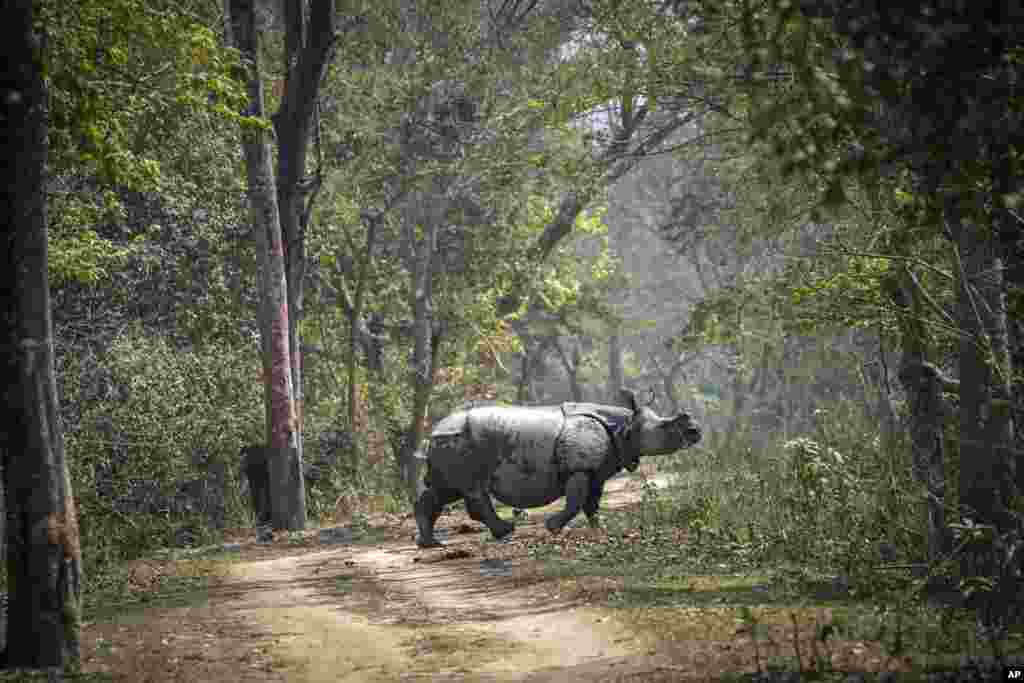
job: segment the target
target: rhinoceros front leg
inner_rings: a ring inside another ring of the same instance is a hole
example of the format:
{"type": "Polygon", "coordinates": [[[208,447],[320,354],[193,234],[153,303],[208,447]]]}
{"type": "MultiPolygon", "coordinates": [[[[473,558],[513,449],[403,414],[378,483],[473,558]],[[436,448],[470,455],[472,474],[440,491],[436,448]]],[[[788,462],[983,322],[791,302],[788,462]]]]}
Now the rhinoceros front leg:
{"type": "Polygon", "coordinates": [[[418,530],[416,541],[417,546],[424,548],[437,547],[442,545],[436,538],[434,534],[434,526],[444,506],[458,500],[461,496],[457,490],[444,487],[437,488],[421,483],[420,492],[415,505],[415,513],[418,530]]]}
{"type": "Polygon", "coordinates": [[[464,494],[467,510],[471,518],[486,525],[496,540],[503,538],[513,531],[515,527],[512,523],[502,520],[498,517],[494,509],[489,493],[484,488],[478,488],[464,494]]]}
{"type": "Polygon", "coordinates": [[[550,532],[557,533],[576,516],[588,500],[588,496],[590,489],[590,476],[584,472],[578,472],[571,475],[566,483],[565,496],[566,503],[563,510],[548,517],[544,524],[550,532]]]}
{"type": "Polygon", "coordinates": [[[591,477],[591,482],[589,494],[583,504],[583,510],[587,517],[589,528],[599,528],[599,505],[603,492],[603,481],[597,481],[596,477],[591,477]]]}

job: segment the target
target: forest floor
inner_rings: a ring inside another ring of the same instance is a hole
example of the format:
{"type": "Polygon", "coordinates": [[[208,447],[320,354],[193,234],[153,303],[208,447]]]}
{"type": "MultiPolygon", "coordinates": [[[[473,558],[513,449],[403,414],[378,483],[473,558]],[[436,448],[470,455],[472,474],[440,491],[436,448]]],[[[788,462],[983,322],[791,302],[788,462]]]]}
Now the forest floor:
{"type": "MultiPolygon", "coordinates": [[[[773,661],[822,661],[816,646],[817,627],[831,618],[827,607],[763,608],[757,629],[745,627],[734,606],[712,599],[695,599],[691,606],[615,603],[629,578],[607,572],[591,575],[557,571],[530,550],[546,544],[549,557],[571,558],[579,544],[607,541],[607,531],[573,527],[554,537],[543,530],[542,514],[532,510],[507,542],[495,542],[462,512],[446,513],[437,524],[446,537],[444,549],[419,550],[412,542],[416,524],[406,515],[369,514],[350,542],[329,544],[330,534],[315,530],[258,545],[250,531],[226,552],[209,557],[136,561],[127,574],[135,600],[132,607],[111,605],[90,615],[83,629],[82,668],[98,680],[206,683],[232,681],[358,682],[425,681],[587,681],[648,682],[715,679],[724,675],[762,670],[773,661]]],[[[878,642],[831,640],[826,654],[830,668],[842,671],[906,670],[906,662],[884,655],[878,642]]],[[[603,507],[621,509],[640,504],[642,481],[635,476],[609,481],[603,507]]],[[[739,590],[725,580],[707,576],[690,578],[686,593],[701,598],[739,590]]],[[[745,594],[757,595],[758,585],[746,585],[745,594]]]]}

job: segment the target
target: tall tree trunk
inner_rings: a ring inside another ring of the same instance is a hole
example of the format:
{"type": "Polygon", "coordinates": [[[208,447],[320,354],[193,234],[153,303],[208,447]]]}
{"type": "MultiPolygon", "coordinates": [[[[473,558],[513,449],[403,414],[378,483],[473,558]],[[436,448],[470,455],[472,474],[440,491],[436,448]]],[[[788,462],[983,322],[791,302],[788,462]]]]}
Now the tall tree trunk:
{"type": "Polygon", "coordinates": [[[4,126],[3,149],[3,266],[0,270],[0,335],[0,361],[4,375],[5,416],[0,431],[0,451],[7,516],[6,531],[9,605],[7,622],[6,665],[10,667],[45,668],[55,672],[77,669],[80,653],[81,557],[76,510],[64,451],[54,367],[53,337],[48,280],[47,225],[45,187],[48,123],[48,94],[43,75],[45,36],[37,32],[32,0],[7,1],[0,16],[8,27],[7,76],[0,92],[4,126]]]}
{"type": "MultiPolygon", "coordinates": [[[[1024,375],[1024,323],[1024,317],[1008,316],[1008,334],[1011,364],[1013,369],[1012,382],[1012,399],[1016,472],[1016,482],[1018,493],[1024,493],[1024,375]]],[[[1020,312],[1018,316],[1024,315],[1024,280],[1013,285],[1013,296],[1017,298],[1013,309],[1020,312]]],[[[1016,264],[1007,267],[1007,273],[1014,270],[1024,271],[1024,239],[1016,248],[1012,258],[1016,264]]]]}
{"type": "MultiPolygon", "coordinates": [[[[955,197],[946,198],[944,212],[948,226],[959,242],[960,276],[958,303],[961,331],[960,360],[960,501],[975,522],[993,526],[997,539],[1006,533],[1016,531],[1018,523],[1009,506],[1017,493],[1006,320],[1006,307],[1002,265],[996,240],[972,220],[965,220],[955,197]]],[[[1000,593],[1011,586],[1003,580],[1005,557],[998,540],[968,544],[962,556],[961,565],[962,578],[981,577],[995,580],[995,592],[979,591],[975,596],[975,605],[984,624],[1000,621],[1007,606],[1000,593]]]]}
{"type": "MultiPolygon", "coordinates": [[[[268,407],[267,442],[272,451],[268,461],[271,490],[272,524],[277,529],[299,530],[305,528],[306,518],[303,480],[297,445],[298,431],[291,362],[289,314],[286,272],[278,201],[272,166],[273,155],[266,131],[247,125],[242,132],[248,179],[248,200],[261,259],[261,329],[263,337],[263,374],[268,407]]],[[[254,0],[228,0],[231,22],[231,37],[241,54],[247,68],[249,103],[246,115],[264,119],[263,94],[259,68],[259,37],[255,21],[254,0]]]]}
{"type": "Polygon", "coordinates": [[[301,351],[298,328],[303,312],[305,265],[305,231],[321,181],[321,168],[311,180],[306,178],[307,153],[314,126],[319,90],[336,41],[334,0],[291,0],[284,3],[285,45],[284,57],[285,85],[280,108],[273,118],[278,144],[278,155],[276,180],[283,244],[289,318],[288,334],[291,353],[290,367],[297,419],[295,441],[298,457],[301,464],[302,454],[303,393],[301,351]]]}
{"type": "Polygon", "coordinates": [[[1004,265],[1005,286],[1007,293],[1007,326],[1011,373],[1012,418],[1013,422],[1017,486],[1018,493],[1024,494],[1024,232],[1021,228],[1020,219],[1007,204],[1007,198],[1022,189],[1024,182],[1019,176],[1014,174],[1010,144],[993,145],[995,154],[993,185],[997,200],[994,212],[994,228],[999,239],[1000,251],[1004,265]]]}
{"type": "MultiPolygon", "coordinates": [[[[438,343],[434,338],[435,324],[432,307],[433,271],[438,232],[444,219],[447,202],[443,176],[435,176],[433,187],[410,194],[402,203],[402,219],[413,255],[411,274],[414,343],[410,381],[413,392],[413,401],[410,422],[399,445],[398,462],[403,482],[412,501],[417,494],[417,461],[414,454],[424,436],[435,371],[433,364],[438,343]]],[[[413,173],[421,160],[429,159],[433,145],[428,136],[436,102],[432,95],[427,95],[422,103],[426,111],[410,112],[410,125],[403,125],[400,132],[402,164],[407,173],[413,173]]],[[[399,12],[404,30],[412,34],[427,35],[431,29],[416,0],[400,0],[399,12]]],[[[419,58],[416,50],[410,43],[393,51],[391,62],[396,65],[412,64],[419,58]]]]}
{"type": "MultiPolygon", "coordinates": [[[[907,395],[909,429],[911,442],[913,476],[925,487],[924,510],[928,542],[928,559],[935,562],[949,549],[949,536],[945,521],[945,487],[943,418],[945,412],[942,393],[951,382],[928,359],[927,332],[923,324],[924,313],[913,277],[908,270],[893,276],[889,285],[890,295],[899,312],[899,326],[903,353],[899,364],[898,377],[907,395]]],[[[899,245],[896,253],[905,253],[905,245],[899,245]]]]}
{"type": "MultiPolygon", "coordinates": [[[[437,342],[434,338],[434,325],[432,305],[432,283],[433,257],[435,253],[440,216],[431,213],[423,223],[424,235],[416,244],[415,266],[412,275],[412,283],[414,318],[414,344],[411,381],[414,392],[411,424],[400,454],[400,461],[404,483],[411,497],[415,500],[417,484],[417,464],[413,454],[424,435],[435,370],[433,363],[436,357],[437,342]]],[[[415,224],[410,232],[415,233],[415,224]]]]}
{"type": "MultiPolygon", "coordinates": [[[[363,261],[359,264],[350,317],[348,371],[348,422],[350,430],[355,428],[356,405],[356,370],[358,365],[357,348],[359,337],[359,327],[363,324],[362,317],[364,295],[372,261],[378,226],[384,219],[383,215],[378,213],[363,212],[362,218],[367,227],[366,246],[363,261]]],[[[371,372],[374,359],[367,357],[367,370],[371,372]]],[[[372,335],[373,331],[366,329],[367,333],[372,335]]]]}

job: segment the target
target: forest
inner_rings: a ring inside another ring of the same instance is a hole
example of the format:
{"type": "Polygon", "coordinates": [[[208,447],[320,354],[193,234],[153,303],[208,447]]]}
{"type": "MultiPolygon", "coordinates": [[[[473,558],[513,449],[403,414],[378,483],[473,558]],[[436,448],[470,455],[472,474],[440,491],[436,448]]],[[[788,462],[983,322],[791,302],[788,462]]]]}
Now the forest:
{"type": "MultiPolygon", "coordinates": [[[[0,429],[5,610],[3,668],[79,672],[87,657],[83,631],[126,582],[132,562],[248,538],[292,543],[344,516],[358,533],[372,533],[375,512],[408,522],[425,472],[420,457],[435,424],[466,405],[619,404],[623,387],[661,416],[686,412],[702,432],[693,448],[645,459],[636,505],[608,512],[596,537],[574,528],[530,546],[531,557],[578,576],[615,575],[642,602],[658,586],[676,597],[643,605],[678,609],[693,590],[663,588],[713,567],[741,567],[819,607],[841,593],[850,616],[818,625],[809,643],[861,639],[902,673],[953,666],[1005,667],[1024,644],[1024,99],[1024,11],[1018,2],[748,0],[10,0],[0,12],[9,27],[2,106],[5,186],[0,344],[8,419],[0,429]],[[269,479],[267,518],[252,510],[248,454],[259,452],[269,479]]],[[[821,677],[846,673],[801,650],[797,620],[778,626],[743,602],[738,620],[770,640],[778,627],[796,651],[782,668],[821,677]]]]}

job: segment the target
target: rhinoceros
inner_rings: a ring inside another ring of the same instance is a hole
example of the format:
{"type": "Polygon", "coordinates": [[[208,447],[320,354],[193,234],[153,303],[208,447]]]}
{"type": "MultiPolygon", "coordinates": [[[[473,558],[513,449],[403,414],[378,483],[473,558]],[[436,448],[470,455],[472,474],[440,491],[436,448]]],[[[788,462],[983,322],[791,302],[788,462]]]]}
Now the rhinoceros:
{"type": "Polygon", "coordinates": [[[531,407],[492,405],[462,409],[446,417],[433,428],[426,452],[416,455],[428,462],[415,506],[418,533],[415,541],[419,547],[441,546],[434,534],[434,524],[445,506],[463,498],[470,516],[486,525],[496,540],[511,534],[514,525],[497,517],[490,496],[518,509],[545,506],[565,495],[565,509],[549,516],[545,523],[548,530],[556,534],[583,509],[593,527],[597,522],[597,511],[605,482],[624,468],[634,472],[641,457],[671,453],[696,444],[701,438],[701,430],[685,412],[672,417],[661,417],[648,407],[638,407],[633,393],[623,390],[623,396],[629,407],[590,403],[566,403],[559,405],[531,407]]]}

